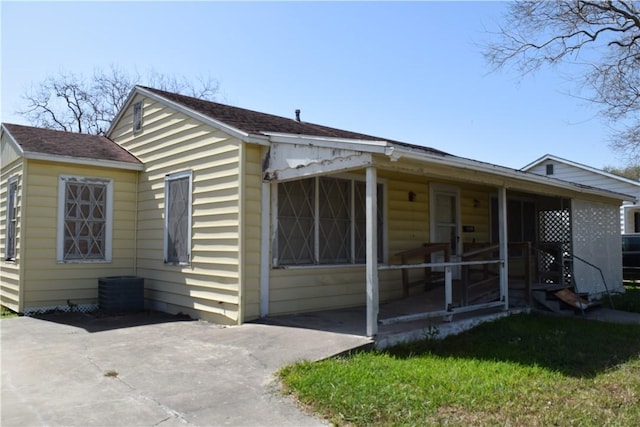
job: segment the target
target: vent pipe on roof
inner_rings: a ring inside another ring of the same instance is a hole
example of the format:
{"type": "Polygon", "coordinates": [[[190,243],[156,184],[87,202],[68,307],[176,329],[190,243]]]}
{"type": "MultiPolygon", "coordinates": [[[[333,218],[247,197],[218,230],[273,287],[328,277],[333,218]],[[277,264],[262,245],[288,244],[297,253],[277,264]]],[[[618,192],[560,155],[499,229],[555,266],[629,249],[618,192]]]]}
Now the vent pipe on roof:
{"type": "Polygon", "coordinates": [[[301,113],[300,109],[296,109],[295,111],[296,121],[300,122],[301,121],[300,117],[300,113],[301,113]]]}

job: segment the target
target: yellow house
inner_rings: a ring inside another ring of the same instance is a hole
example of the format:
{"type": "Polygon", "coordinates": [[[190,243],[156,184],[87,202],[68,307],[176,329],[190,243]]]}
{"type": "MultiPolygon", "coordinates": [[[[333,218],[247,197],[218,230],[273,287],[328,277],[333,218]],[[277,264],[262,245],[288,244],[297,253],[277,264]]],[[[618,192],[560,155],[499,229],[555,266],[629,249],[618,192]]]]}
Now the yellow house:
{"type": "Polygon", "coordinates": [[[88,311],[97,308],[97,277],[130,274],[135,270],[135,229],[137,177],[143,166],[135,157],[105,137],[78,134],[3,123],[1,133],[0,216],[0,251],[2,255],[0,274],[0,301],[2,305],[22,314],[57,309],[73,309],[88,311]]]}
{"type": "Polygon", "coordinates": [[[380,302],[418,297],[412,283],[433,283],[444,306],[422,310],[439,315],[493,307],[508,309],[511,303],[531,304],[530,294],[538,287],[569,286],[589,297],[622,287],[619,212],[622,201],[634,199],[630,196],[454,156],[443,151],[304,122],[298,117],[284,118],[144,87],[136,87],[106,133],[105,145],[117,144],[131,154],[131,162],[58,170],[51,160],[32,161],[12,142],[3,145],[1,235],[6,237],[10,218],[17,218],[16,257],[2,262],[2,304],[21,311],[36,302],[20,295],[57,294],[57,303],[82,301],[79,295],[46,283],[43,276],[67,283],[66,278],[83,275],[83,302],[95,297],[96,278],[107,275],[134,275],[144,278],[146,307],[236,325],[259,317],[367,305],[367,335],[376,335],[380,302]],[[114,220],[119,217],[118,240],[114,221],[112,259],[91,272],[85,263],[61,263],[55,254],[56,230],[54,218],[44,225],[40,217],[55,217],[61,175],[109,178],[114,184],[114,220]],[[28,276],[26,260],[31,257],[42,266],[38,277],[28,276]],[[52,188],[28,194],[32,180],[47,182],[52,188]],[[9,206],[6,197],[17,175],[17,203],[9,206]],[[28,249],[30,236],[38,242],[38,248],[28,249]],[[474,303],[469,293],[480,291],[474,303]],[[18,207],[13,217],[8,206],[18,207]]]}

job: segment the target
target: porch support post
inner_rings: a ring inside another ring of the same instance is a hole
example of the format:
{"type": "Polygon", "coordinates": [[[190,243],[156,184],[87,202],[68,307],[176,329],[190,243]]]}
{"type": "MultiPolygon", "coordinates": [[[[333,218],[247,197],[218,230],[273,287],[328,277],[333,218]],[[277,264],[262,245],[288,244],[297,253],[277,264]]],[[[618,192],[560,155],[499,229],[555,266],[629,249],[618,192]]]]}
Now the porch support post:
{"type": "Polygon", "coordinates": [[[504,303],[504,309],[509,310],[508,283],[508,244],[507,221],[507,202],[506,187],[501,187],[498,191],[498,205],[499,239],[499,250],[500,258],[503,262],[500,264],[500,293],[501,299],[504,303]]]}
{"type": "Polygon", "coordinates": [[[366,168],[366,297],[367,313],[366,330],[367,336],[372,337],[376,335],[378,327],[377,325],[379,305],[378,263],[377,220],[377,171],[375,167],[371,166],[366,168]]]}
{"type": "Polygon", "coordinates": [[[452,294],[452,274],[451,267],[447,265],[444,267],[445,271],[445,305],[444,309],[450,312],[452,305],[453,301],[452,294]]]}

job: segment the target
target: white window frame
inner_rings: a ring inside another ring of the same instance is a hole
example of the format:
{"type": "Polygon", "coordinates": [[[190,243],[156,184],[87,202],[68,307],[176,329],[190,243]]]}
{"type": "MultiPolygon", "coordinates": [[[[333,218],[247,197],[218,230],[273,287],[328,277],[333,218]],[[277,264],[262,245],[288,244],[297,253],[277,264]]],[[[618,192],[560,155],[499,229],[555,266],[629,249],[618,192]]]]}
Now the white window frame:
{"type": "MultiPolygon", "coordinates": [[[[272,249],[273,253],[272,262],[272,267],[277,268],[285,268],[334,267],[364,266],[365,262],[358,262],[355,258],[356,253],[355,246],[355,217],[354,213],[355,207],[355,182],[367,182],[364,176],[349,174],[338,174],[334,175],[325,175],[303,178],[300,179],[313,179],[315,188],[314,207],[315,211],[314,222],[314,247],[313,262],[310,264],[281,264],[279,259],[278,240],[278,224],[279,220],[278,205],[278,183],[272,184],[272,195],[271,208],[273,213],[272,222],[272,249]],[[346,263],[320,263],[320,247],[319,230],[320,226],[319,211],[319,205],[320,201],[319,194],[320,178],[329,178],[342,179],[351,181],[350,207],[351,213],[351,220],[350,231],[351,235],[350,262],[346,263]]],[[[381,262],[386,262],[387,258],[387,224],[388,220],[387,215],[387,184],[385,179],[380,180],[376,183],[382,187],[381,191],[383,200],[378,202],[383,204],[380,208],[382,216],[382,225],[379,230],[382,237],[378,239],[378,243],[380,250],[381,262]]]]}
{"type": "Polygon", "coordinates": [[[7,182],[6,224],[5,249],[5,261],[15,261],[17,254],[17,211],[18,189],[18,176],[13,176],[7,182]],[[10,243],[12,235],[13,237],[13,244],[10,243]]]}
{"type": "Polygon", "coordinates": [[[112,259],[113,210],[113,180],[108,178],[88,177],[65,175],[59,175],[58,186],[58,210],[57,233],[57,250],[56,261],[59,263],[109,263],[112,259]],[[64,247],[65,227],[65,211],[67,192],[66,194],[67,183],[72,181],[87,184],[95,184],[106,185],[105,230],[105,238],[104,259],[65,259],[64,247]]]}
{"type": "Polygon", "coordinates": [[[163,260],[166,265],[183,265],[187,266],[191,264],[192,254],[191,241],[192,243],[192,209],[193,197],[192,193],[193,187],[193,176],[192,171],[184,171],[176,173],[165,175],[165,191],[164,195],[165,199],[164,220],[164,228],[163,232],[164,236],[163,260]],[[181,262],[169,261],[168,257],[169,243],[169,237],[168,233],[169,227],[169,187],[168,183],[173,180],[183,179],[188,177],[188,190],[187,213],[187,240],[186,245],[188,253],[187,254],[187,262],[181,262]]]}
{"type": "Polygon", "coordinates": [[[132,122],[133,133],[136,134],[141,132],[143,128],[143,101],[138,101],[133,104],[133,124],[132,122]]]}

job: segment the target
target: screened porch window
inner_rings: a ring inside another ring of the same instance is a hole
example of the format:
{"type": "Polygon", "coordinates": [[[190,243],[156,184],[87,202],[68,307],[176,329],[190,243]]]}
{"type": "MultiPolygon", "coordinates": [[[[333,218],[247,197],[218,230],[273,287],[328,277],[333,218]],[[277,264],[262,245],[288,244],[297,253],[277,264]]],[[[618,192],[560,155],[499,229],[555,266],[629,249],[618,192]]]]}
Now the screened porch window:
{"type": "Polygon", "coordinates": [[[57,261],[62,262],[72,262],[111,261],[111,215],[113,195],[113,181],[108,179],[61,176],[59,184],[59,212],[57,261]]]}
{"type": "Polygon", "coordinates": [[[182,172],[165,176],[165,212],[164,263],[186,265],[190,263],[191,238],[191,200],[192,178],[191,172],[182,172]]]}
{"type": "Polygon", "coordinates": [[[14,261],[16,257],[17,220],[17,205],[18,181],[17,176],[8,180],[7,200],[6,225],[5,260],[14,261]]]}
{"type": "MultiPolygon", "coordinates": [[[[366,183],[358,180],[341,178],[317,177],[278,184],[277,217],[277,265],[308,265],[321,264],[326,265],[359,264],[366,263],[366,183]]],[[[383,185],[378,184],[378,259],[382,260],[383,212],[383,185]]]]}

